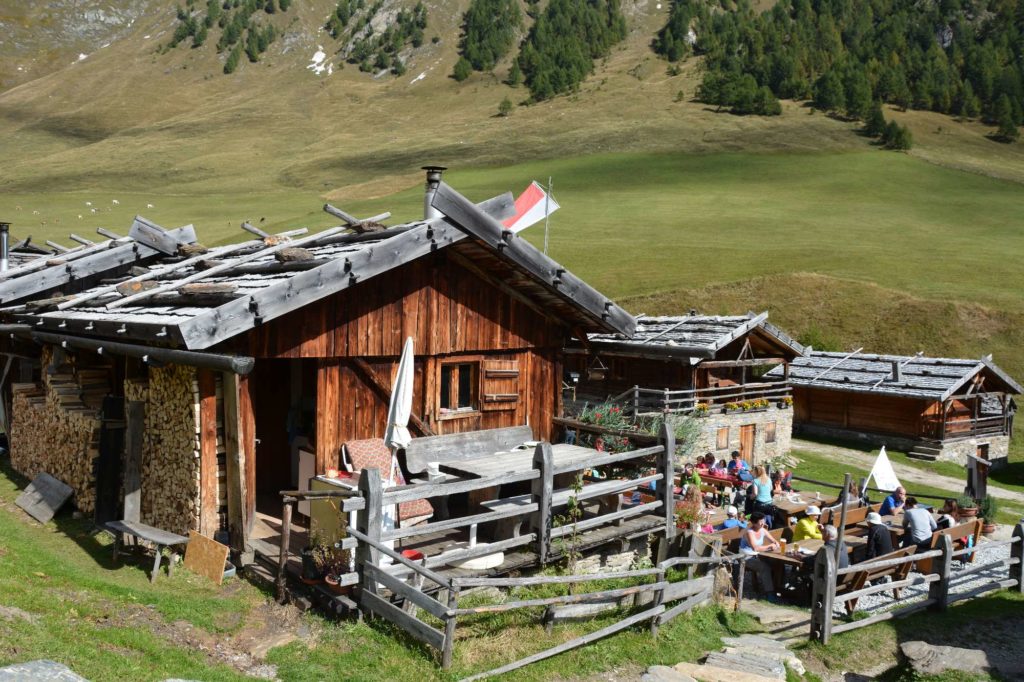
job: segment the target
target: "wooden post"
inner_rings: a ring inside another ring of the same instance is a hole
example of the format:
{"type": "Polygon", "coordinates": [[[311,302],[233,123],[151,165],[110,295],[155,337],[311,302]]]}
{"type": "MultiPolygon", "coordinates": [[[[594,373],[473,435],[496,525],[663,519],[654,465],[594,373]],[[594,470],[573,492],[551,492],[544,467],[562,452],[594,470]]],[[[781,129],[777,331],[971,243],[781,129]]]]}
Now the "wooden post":
{"type": "Polygon", "coordinates": [[[550,443],[542,442],[536,446],[533,461],[533,468],[539,470],[540,476],[532,481],[532,502],[537,505],[537,511],[531,515],[531,528],[536,537],[536,542],[538,558],[541,565],[545,564],[550,552],[551,530],[551,512],[553,489],[553,455],[550,443]]]}
{"type": "Polygon", "coordinates": [[[1018,593],[1024,593],[1024,520],[1021,520],[1014,529],[1012,537],[1017,540],[1011,547],[1011,557],[1016,559],[1017,563],[1010,566],[1009,573],[1009,577],[1017,581],[1017,586],[1009,588],[1018,593]]]}
{"type": "MultiPolygon", "coordinates": [[[[362,469],[359,482],[359,490],[365,501],[365,510],[357,516],[357,529],[373,541],[379,543],[382,534],[383,490],[380,471],[376,468],[362,469]]],[[[356,568],[361,574],[362,590],[377,595],[378,586],[370,573],[363,568],[367,563],[378,567],[380,563],[380,551],[366,543],[361,542],[357,545],[356,556],[356,568]]]]}
{"type": "Polygon", "coordinates": [[[282,512],[282,521],[281,542],[279,552],[279,559],[278,574],[276,578],[276,586],[277,590],[276,595],[277,601],[282,604],[287,603],[287,593],[286,589],[287,577],[287,565],[289,556],[290,534],[291,519],[293,506],[294,501],[290,498],[284,498],[282,512]]]}
{"type": "Polygon", "coordinates": [[[340,454],[340,404],[341,366],[336,359],[321,359],[318,366],[317,381],[315,475],[324,474],[328,468],[337,468],[340,454]]]}
{"type": "Polygon", "coordinates": [[[938,574],[939,580],[929,585],[929,598],[935,601],[928,609],[935,611],[946,611],[948,607],[948,598],[953,546],[952,539],[949,535],[944,534],[940,536],[938,549],[942,550],[942,556],[933,559],[932,570],[938,574]]]}
{"type": "Polygon", "coordinates": [[[665,521],[665,533],[666,541],[676,535],[674,491],[675,434],[667,419],[662,425],[659,437],[664,449],[658,457],[658,472],[664,476],[657,488],[657,496],[663,503],[663,517],[665,521]]]}
{"type": "Polygon", "coordinates": [[[633,413],[634,419],[639,411],[639,386],[634,384],[633,391],[633,413]]]}
{"type": "Polygon", "coordinates": [[[834,562],[835,566],[840,565],[840,553],[843,547],[843,540],[845,533],[845,524],[847,516],[848,500],[848,492],[852,479],[851,474],[847,473],[845,475],[843,488],[841,492],[842,498],[842,502],[839,522],[837,530],[838,534],[836,544],[834,551],[834,562]]]}
{"type": "Polygon", "coordinates": [[[244,504],[242,520],[245,524],[245,538],[251,537],[256,518],[255,506],[256,502],[256,429],[250,377],[231,374],[229,384],[237,382],[237,390],[234,394],[237,398],[239,453],[240,470],[244,473],[241,479],[244,485],[241,494],[244,504]]]}
{"type": "Polygon", "coordinates": [[[237,374],[226,372],[221,375],[224,401],[224,428],[229,537],[232,549],[237,553],[239,562],[243,565],[253,562],[253,553],[249,541],[250,535],[248,518],[246,469],[254,464],[246,454],[244,443],[245,437],[245,429],[242,412],[241,385],[237,374]]]}
{"type": "Polygon", "coordinates": [[[123,520],[133,522],[141,522],[141,476],[143,441],[143,436],[145,428],[145,403],[141,401],[128,401],[125,410],[127,426],[125,441],[124,494],[124,509],[123,520]]]}
{"type": "MultiPolygon", "coordinates": [[[[664,600],[664,588],[663,588],[656,591],[655,590],[653,607],[657,607],[662,605],[664,600]]],[[[650,630],[652,637],[657,637],[659,629],[659,618],[656,616],[652,618],[650,625],[650,630]]],[[[656,575],[656,582],[661,583],[665,582],[666,576],[666,570],[661,570],[656,575]]]]}
{"type": "Polygon", "coordinates": [[[671,411],[670,400],[670,392],[668,388],[663,389],[663,412],[667,415],[671,411]]]}
{"type": "MultiPolygon", "coordinates": [[[[453,654],[453,649],[457,617],[454,613],[445,619],[445,627],[444,644],[442,654],[442,668],[446,670],[450,668],[453,654]]],[[[447,603],[450,611],[455,611],[458,607],[458,599],[460,588],[456,582],[452,581],[449,590],[447,603]]]]}
{"type": "Polygon", "coordinates": [[[738,612],[741,606],[744,587],[746,567],[746,562],[747,558],[745,556],[741,556],[736,564],[736,570],[738,571],[737,582],[737,594],[733,612],[738,612]]]}
{"type": "Polygon", "coordinates": [[[207,537],[212,538],[219,529],[218,511],[217,415],[216,392],[216,375],[212,370],[201,368],[196,371],[199,394],[200,469],[200,499],[199,532],[207,537]]]}
{"type": "Polygon", "coordinates": [[[836,585],[836,563],[832,554],[827,548],[823,547],[817,553],[814,566],[811,608],[811,620],[810,637],[819,641],[823,644],[828,644],[831,637],[832,624],[836,585]]]}

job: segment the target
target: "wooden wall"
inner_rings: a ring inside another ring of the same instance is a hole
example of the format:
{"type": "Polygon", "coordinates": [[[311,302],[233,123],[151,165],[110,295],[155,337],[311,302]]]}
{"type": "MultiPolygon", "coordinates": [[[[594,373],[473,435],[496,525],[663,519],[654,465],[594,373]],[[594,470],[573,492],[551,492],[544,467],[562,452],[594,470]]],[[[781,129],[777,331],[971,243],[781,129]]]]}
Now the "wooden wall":
{"type": "Polygon", "coordinates": [[[255,434],[259,438],[258,489],[275,490],[271,481],[287,480],[289,453],[282,424],[292,397],[279,360],[316,359],[316,385],[303,391],[311,397],[315,394],[317,409],[315,433],[309,435],[315,440],[318,470],[337,466],[341,444],[349,440],[384,436],[389,393],[405,338],[412,336],[416,355],[413,411],[436,435],[525,424],[534,426],[535,437],[549,439],[553,434],[551,418],[561,413],[561,351],[569,335],[567,324],[540,312],[535,306],[504,292],[447,257],[443,251],[329,297],[252,330],[249,334],[221,345],[216,350],[248,354],[257,357],[254,392],[255,434]],[[480,363],[478,410],[457,414],[442,414],[438,400],[441,364],[460,361],[480,363]],[[484,367],[518,369],[518,377],[487,380],[484,367]],[[498,393],[517,392],[517,399],[486,403],[481,399],[490,386],[498,393]]]}
{"type": "Polygon", "coordinates": [[[793,390],[794,396],[794,418],[797,423],[807,423],[866,432],[899,435],[915,438],[921,435],[923,416],[933,402],[917,399],[891,396],[854,393],[795,386],[793,390]]]}
{"type": "Polygon", "coordinates": [[[565,339],[563,326],[516,299],[499,291],[464,268],[448,260],[442,251],[350,288],[256,328],[246,335],[219,347],[262,358],[386,357],[399,355],[406,337],[413,336],[417,355],[437,355],[484,350],[510,350],[536,347],[561,348],[565,339]]]}
{"type": "Polygon", "coordinates": [[[617,395],[636,385],[646,388],[681,390],[691,389],[691,369],[687,363],[676,360],[660,360],[611,356],[601,355],[601,361],[608,369],[605,380],[589,380],[588,369],[594,361],[592,356],[576,353],[566,354],[566,370],[580,373],[578,394],[604,397],[617,395]]]}

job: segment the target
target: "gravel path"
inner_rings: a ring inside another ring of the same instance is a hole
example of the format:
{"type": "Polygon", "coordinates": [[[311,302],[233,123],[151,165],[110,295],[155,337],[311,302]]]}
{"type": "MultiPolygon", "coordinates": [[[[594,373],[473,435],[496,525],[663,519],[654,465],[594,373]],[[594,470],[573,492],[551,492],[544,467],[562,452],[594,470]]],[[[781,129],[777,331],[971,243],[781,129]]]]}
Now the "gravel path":
{"type": "MultiPolygon", "coordinates": [[[[876,460],[876,453],[867,453],[853,449],[794,438],[791,445],[794,450],[804,450],[828,456],[836,460],[850,463],[869,471],[876,460]]],[[[914,482],[946,490],[957,491],[964,489],[965,479],[958,479],[931,472],[893,461],[893,469],[903,483],[914,482]]],[[[988,492],[995,497],[1024,506],[1024,493],[1000,487],[989,483],[988,492]]]]}

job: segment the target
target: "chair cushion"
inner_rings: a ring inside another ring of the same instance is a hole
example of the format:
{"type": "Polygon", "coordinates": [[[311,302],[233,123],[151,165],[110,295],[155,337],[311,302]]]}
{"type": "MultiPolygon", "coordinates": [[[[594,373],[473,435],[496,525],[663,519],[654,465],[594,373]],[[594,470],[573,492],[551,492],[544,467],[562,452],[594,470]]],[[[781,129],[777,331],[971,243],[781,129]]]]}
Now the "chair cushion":
{"type": "MultiPolygon", "coordinates": [[[[346,461],[353,471],[359,471],[369,468],[377,468],[381,473],[382,478],[386,480],[390,474],[392,465],[392,454],[382,438],[348,441],[343,445],[346,461]]],[[[399,520],[406,520],[418,517],[429,517],[433,515],[434,509],[427,499],[421,499],[399,504],[399,520]]],[[[396,485],[405,485],[405,480],[399,467],[396,471],[396,485]]]]}

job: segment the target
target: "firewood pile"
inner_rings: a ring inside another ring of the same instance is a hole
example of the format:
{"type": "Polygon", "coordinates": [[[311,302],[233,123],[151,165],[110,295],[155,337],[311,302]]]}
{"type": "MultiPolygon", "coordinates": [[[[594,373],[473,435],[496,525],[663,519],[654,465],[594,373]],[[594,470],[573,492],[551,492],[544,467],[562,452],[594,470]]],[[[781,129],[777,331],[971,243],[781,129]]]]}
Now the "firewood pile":
{"type": "Polygon", "coordinates": [[[146,402],[141,476],[142,522],[176,533],[185,534],[189,529],[198,529],[199,509],[199,402],[194,368],[170,365],[163,368],[149,368],[149,382],[131,379],[125,382],[125,395],[127,401],[142,401],[146,402]]]}
{"type": "Polygon", "coordinates": [[[44,348],[42,363],[44,369],[42,383],[16,383],[12,385],[11,462],[15,470],[31,479],[41,472],[46,472],[70,486],[74,491],[73,502],[79,510],[90,515],[94,510],[96,498],[94,460],[98,457],[101,421],[99,412],[103,399],[110,391],[109,370],[102,368],[76,368],[70,363],[62,363],[54,367],[52,354],[44,348]]]}

